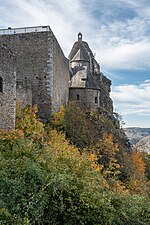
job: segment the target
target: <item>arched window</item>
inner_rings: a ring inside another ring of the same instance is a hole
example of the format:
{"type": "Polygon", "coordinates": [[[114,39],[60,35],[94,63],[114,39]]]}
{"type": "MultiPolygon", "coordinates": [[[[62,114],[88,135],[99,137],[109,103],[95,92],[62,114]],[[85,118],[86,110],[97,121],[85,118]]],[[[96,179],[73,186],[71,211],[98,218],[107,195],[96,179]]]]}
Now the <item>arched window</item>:
{"type": "Polygon", "coordinates": [[[3,92],[3,80],[1,76],[0,79],[0,92],[3,92]]]}
{"type": "Polygon", "coordinates": [[[78,101],[80,98],[80,96],[79,95],[76,96],[77,98],[78,101]]]}
{"type": "Polygon", "coordinates": [[[95,102],[97,105],[98,101],[98,98],[96,96],[95,98],[95,102]]]}

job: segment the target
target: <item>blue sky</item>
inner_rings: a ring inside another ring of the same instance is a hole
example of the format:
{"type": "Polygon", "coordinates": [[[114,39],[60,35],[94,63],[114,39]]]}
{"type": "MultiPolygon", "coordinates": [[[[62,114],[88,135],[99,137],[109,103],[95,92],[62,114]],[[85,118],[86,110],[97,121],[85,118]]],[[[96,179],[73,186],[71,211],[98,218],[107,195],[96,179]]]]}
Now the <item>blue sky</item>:
{"type": "Polygon", "coordinates": [[[102,72],[109,78],[112,80],[112,91],[111,96],[114,102],[114,107],[115,111],[121,114],[126,127],[133,126],[150,127],[150,0],[72,0],[0,0],[0,28],[32,26],[41,25],[50,25],[66,56],[68,55],[73,43],[77,40],[77,35],[80,31],[83,35],[83,39],[88,42],[92,50],[96,55],[96,60],[100,63],[102,72]]]}

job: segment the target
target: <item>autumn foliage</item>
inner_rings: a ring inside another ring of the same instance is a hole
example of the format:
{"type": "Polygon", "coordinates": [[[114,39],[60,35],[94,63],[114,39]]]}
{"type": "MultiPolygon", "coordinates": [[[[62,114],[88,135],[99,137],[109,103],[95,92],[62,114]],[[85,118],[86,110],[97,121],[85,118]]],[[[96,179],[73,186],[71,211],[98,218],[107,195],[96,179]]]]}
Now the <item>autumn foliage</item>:
{"type": "Polygon", "coordinates": [[[22,110],[18,109],[16,121],[16,129],[11,131],[0,130],[0,165],[1,169],[0,174],[0,189],[1,193],[0,198],[0,224],[15,225],[84,225],[102,225],[149,224],[150,204],[148,193],[145,188],[145,192],[137,192],[137,182],[140,178],[147,186],[147,181],[145,177],[146,166],[141,154],[136,152],[130,155],[132,166],[130,167],[127,159],[124,158],[124,164],[118,160],[119,146],[114,139],[112,134],[108,132],[104,132],[103,136],[96,143],[92,140],[95,134],[90,136],[91,129],[94,132],[94,127],[87,120],[83,112],[78,108],[77,124],[73,115],[74,111],[73,104],[66,113],[65,108],[61,107],[60,112],[54,115],[50,124],[44,125],[36,115],[38,108],[36,105],[33,109],[28,107],[22,110]],[[122,171],[127,171],[128,179],[124,180],[119,180],[122,171]],[[130,184],[132,179],[135,184],[130,184]],[[86,140],[89,136],[90,140],[86,140]]]}
{"type": "Polygon", "coordinates": [[[133,161],[133,163],[135,167],[135,171],[137,172],[142,176],[144,176],[145,172],[145,165],[144,161],[142,157],[142,154],[139,152],[135,152],[135,151],[131,154],[131,158],[133,161]]]}

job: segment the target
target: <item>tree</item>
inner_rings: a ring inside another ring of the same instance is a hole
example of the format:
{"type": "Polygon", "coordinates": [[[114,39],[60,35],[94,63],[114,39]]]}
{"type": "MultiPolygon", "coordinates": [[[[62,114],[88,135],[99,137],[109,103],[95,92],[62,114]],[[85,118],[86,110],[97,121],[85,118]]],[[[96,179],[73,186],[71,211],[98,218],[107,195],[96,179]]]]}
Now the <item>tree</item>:
{"type": "Polygon", "coordinates": [[[150,180],[150,154],[146,153],[142,152],[144,153],[141,153],[145,164],[145,174],[148,180],[150,180]]]}
{"type": "MultiPolygon", "coordinates": [[[[18,121],[18,129],[11,131],[0,131],[0,189],[1,196],[0,217],[0,224],[17,225],[60,225],[82,225],[86,224],[95,225],[104,225],[144,224],[148,224],[150,217],[150,203],[148,195],[144,194],[136,194],[123,191],[119,191],[117,189],[121,190],[120,185],[117,181],[117,167],[116,154],[118,150],[118,146],[113,140],[112,135],[105,133],[103,139],[99,142],[95,148],[88,148],[88,151],[82,151],[73,145],[65,138],[65,134],[57,131],[50,126],[45,127],[34,114],[33,110],[27,110],[26,114],[23,110],[18,121]],[[98,164],[97,159],[96,150],[99,150],[99,159],[103,165],[98,164]],[[25,126],[27,120],[28,127],[25,126]],[[113,180],[116,181],[114,186],[113,180]]],[[[142,162],[134,155],[135,166],[142,162]]],[[[143,168],[141,165],[138,169],[140,174],[143,174],[143,168]]]]}
{"type": "Polygon", "coordinates": [[[116,153],[119,151],[118,146],[117,144],[113,142],[112,134],[104,133],[103,138],[104,139],[99,140],[99,141],[93,148],[92,146],[92,151],[95,152],[95,153],[97,157],[97,162],[103,167],[102,171],[103,175],[107,178],[114,176],[115,177],[119,172],[119,170],[118,170],[120,167],[118,163],[117,164],[116,153]]]}
{"type": "Polygon", "coordinates": [[[90,125],[91,125],[89,120],[87,119],[87,115],[81,110],[79,106],[77,106],[75,102],[70,102],[68,106],[66,107],[65,112],[64,118],[65,122],[64,123],[64,127],[66,134],[70,141],[78,147],[82,149],[87,146],[91,144],[92,140],[91,129],[90,125]]]}

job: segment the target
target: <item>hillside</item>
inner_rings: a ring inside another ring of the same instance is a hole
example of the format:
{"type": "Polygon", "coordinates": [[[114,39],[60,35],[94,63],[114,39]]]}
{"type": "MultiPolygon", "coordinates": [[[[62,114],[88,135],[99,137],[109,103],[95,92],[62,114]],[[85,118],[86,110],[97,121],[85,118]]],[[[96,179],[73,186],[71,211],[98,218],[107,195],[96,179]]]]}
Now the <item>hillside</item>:
{"type": "Polygon", "coordinates": [[[146,128],[134,127],[128,127],[130,128],[125,128],[124,130],[127,136],[133,145],[134,144],[135,144],[145,137],[150,135],[150,128],[146,128]]]}
{"type": "Polygon", "coordinates": [[[148,153],[149,155],[150,153],[150,135],[145,137],[135,144],[136,149],[139,151],[143,151],[148,153]]]}
{"type": "Polygon", "coordinates": [[[87,115],[75,105],[71,104],[65,108],[63,106],[60,111],[55,114],[50,124],[43,124],[36,115],[38,108],[35,106],[32,110],[29,106],[22,110],[17,109],[16,126],[16,130],[0,130],[0,163],[1,171],[0,188],[1,196],[0,200],[1,204],[0,211],[0,224],[15,225],[82,225],[114,225],[134,224],[138,225],[143,224],[148,225],[150,220],[149,176],[150,162],[147,156],[144,163],[141,152],[129,152],[122,148],[122,134],[121,137],[121,143],[117,143],[118,136],[115,132],[111,135],[110,131],[116,126],[101,115],[87,115]],[[100,125],[100,119],[103,119],[101,126],[104,122],[109,132],[105,132],[102,137],[99,137],[100,128],[98,131],[94,128],[100,125]],[[99,141],[94,142],[97,137],[99,141]]]}

